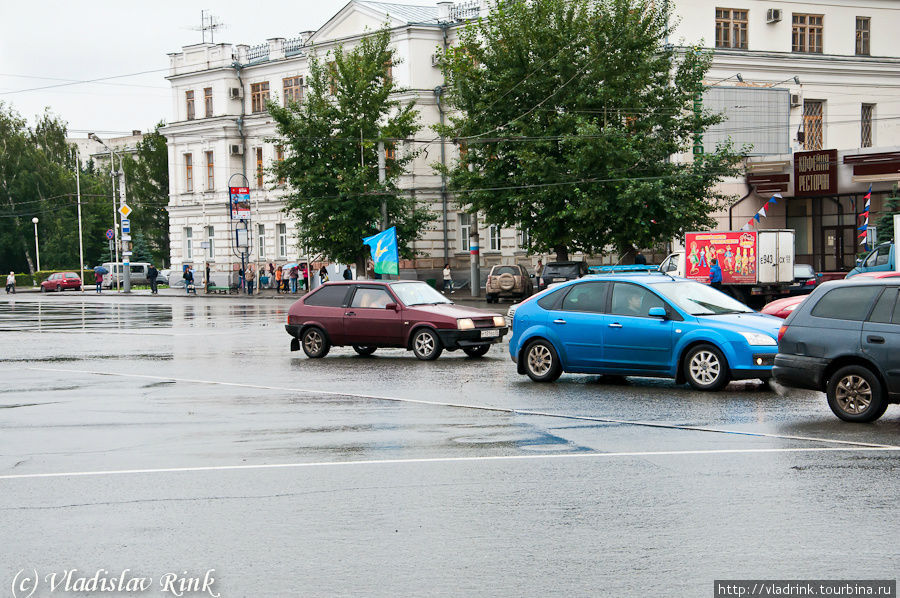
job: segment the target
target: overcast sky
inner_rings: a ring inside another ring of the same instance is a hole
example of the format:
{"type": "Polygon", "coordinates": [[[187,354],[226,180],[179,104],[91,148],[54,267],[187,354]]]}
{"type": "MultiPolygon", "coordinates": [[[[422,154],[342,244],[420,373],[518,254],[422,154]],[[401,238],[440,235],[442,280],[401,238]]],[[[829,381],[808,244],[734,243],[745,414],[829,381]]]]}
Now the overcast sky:
{"type": "MultiPolygon", "coordinates": [[[[158,120],[171,120],[171,91],[165,77],[169,65],[167,54],[179,51],[182,46],[202,42],[201,32],[190,30],[201,26],[201,9],[210,9],[227,27],[216,33],[215,42],[257,44],[273,37],[294,37],[302,31],[317,29],[346,4],[345,0],[236,1],[157,0],[149,3],[141,0],[94,0],[87,2],[52,0],[0,1],[0,17],[4,30],[0,38],[0,100],[31,121],[47,107],[68,123],[71,137],[85,137],[88,130],[109,135],[128,134],[133,129],[150,130],[158,120]],[[113,79],[103,82],[62,86],[30,91],[24,91],[77,80],[81,81],[146,72],[156,72],[113,79]]],[[[398,3],[434,5],[435,0],[391,0],[398,3]]]]}

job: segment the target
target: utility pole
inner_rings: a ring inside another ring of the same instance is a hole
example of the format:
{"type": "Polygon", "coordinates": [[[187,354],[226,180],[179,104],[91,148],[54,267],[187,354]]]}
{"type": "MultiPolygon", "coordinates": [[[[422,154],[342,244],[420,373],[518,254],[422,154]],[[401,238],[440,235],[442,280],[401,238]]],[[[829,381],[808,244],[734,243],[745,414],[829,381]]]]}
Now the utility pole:
{"type": "MultiPolygon", "coordinates": [[[[384,191],[383,187],[386,181],[385,160],[385,147],[383,141],[378,141],[378,178],[379,184],[382,188],[382,192],[384,191]]],[[[386,197],[382,194],[381,209],[381,230],[383,231],[387,229],[387,212],[386,197]]]]}
{"type": "Polygon", "coordinates": [[[470,245],[470,277],[471,297],[480,297],[480,266],[479,262],[480,258],[479,244],[478,221],[477,210],[471,214],[470,245]]]}
{"type": "MultiPolygon", "coordinates": [[[[79,251],[80,263],[79,278],[83,278],[84,268],[83,239],[81,205],[80,182],[80,153],[76,150],[76,179],[77,201],[78,224],[79,234],[79,251]]],[[[84,282],[82,279],[81,292],[84,293],[84,282]]]]}
{"type": "Polygon", "coordinates": [[[112,191],[112,201],[114,220],[114,232],[115,262],[113,265],[117,293],[119,290],[119,270],[121,266],[119,259],[119,227],[116,204],[116,178],[114,174],[114,155],[113,150],[109,147],[110,155],[110,172],[112,191]]]}

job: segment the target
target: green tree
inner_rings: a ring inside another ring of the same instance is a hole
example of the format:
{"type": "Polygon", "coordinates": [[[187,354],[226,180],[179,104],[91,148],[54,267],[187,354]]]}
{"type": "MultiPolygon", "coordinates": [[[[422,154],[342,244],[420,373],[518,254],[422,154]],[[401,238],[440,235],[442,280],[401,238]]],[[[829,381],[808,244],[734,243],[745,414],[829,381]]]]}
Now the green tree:
{"type": "Polygon", "coordinates": [[[877,222],[877,242],[880,243],[894,241],[894,231],[893,216],[900,212],[900,193],[898,193],[898,185],[894,184],[891,195],[885,198],[882,211],[882,215],[877,222]]]}
{"type": "Polygon", "coordinates": [[[153,132],[149,133],[137,144],[136,153],[124,161],[126,177],[126,194],[128,205],[134,209],[131,218],[133,230],[140,233],[146,241],[149,252],[148,258],[158,265],[168,263],[170,254],[169,227],[167,208],[169,195],[168,153],[166,139],[158,130],[165,125],[160,121],[153,132]]]}
{"type": "Polygon", "coordinates": [[[285,149],[285,159],[272,167],[273,180],[285,180],[289,187],[285,211],[298,219],[299,245],[335,261],[357,264],[358,272],[363,272],[367,251],[361,239],[380,231],[382,201],[386,204],[388,226],[396,226],[402,256],[412,257],[408,244],[417,238],[431,216],[413,198],[403,194],[397,186],[397,179],[416,155],[411,151],[402,151],[402,141],[418,132],[417,113],[413,102],[404,105],[390,96],[400,90],[389,72],[398,62],[387,29],[363,38],[350,52],[339,48],[328,54],[324,63],[316,58],[310,59],[309,91],[301,104],[290,103],[286,108],[270,101],[268,109],[276,123],[277,136],[273,141],[285,149]],[[378,141],[384,142],[387,153],[385,181],[379,183],[378,162],[378,141]]]}
{"type": "Polygon", "coordinates": [[[710,65],[711,55],[695,50],[679,53],[665,43],[669,19],[666,3],[643,0],[516,0],[497,4],[489,19],[476,20],[462,30],[458,43],[442,57],[449,103],[459,112],[440,133],[461,143],[460,159],[448,172],[461,207],[483,214],[489,223],[528,229],[530,251],[555,253],[563,261],[571,251],[600,252],[612,246],[623,252],[633,246],[650,247],[689,230],[713,225],[709,214],[727,200],[713,189],[718,179],[733,174],[739,158],[727,144],[713,154],[696,156],[688,163],[670,159],[691,149],[695,136],[722,117],[693,111],[693,100],[710,65]]]}

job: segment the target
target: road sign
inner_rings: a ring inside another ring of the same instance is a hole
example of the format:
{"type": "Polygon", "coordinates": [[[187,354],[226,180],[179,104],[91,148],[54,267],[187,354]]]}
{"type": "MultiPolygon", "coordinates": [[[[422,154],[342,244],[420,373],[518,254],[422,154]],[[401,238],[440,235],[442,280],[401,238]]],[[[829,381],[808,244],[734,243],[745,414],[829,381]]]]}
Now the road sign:
{"type": "Polygon", "coordinates": [[[127,218],[129,215],[133,210],[126,204],[122,204],[118,211],[123,217],[127,218]]]}
{"type": "Polygon", "coordinates": [[[133,252],[131,251],[124,251],[123,254],[123,256],[127,257],[133,255],[133,252]]]}
{"type": "Polygon", "coordinates": [[[132,240],[131,235],[129,234],[123,234],[121,239],[123,242],[127,242],[132,240]]]}
{"type": "Polygon", "coordinates": [[[121,221],[121,225],[123,234],[126,233],[130,233],[130,220],[128,219],[123,218],[121,221]]]}
{"type": "Polygon", "coordinates": [[[114,230],[112,229],[108,229],[106,232],[106,238],[109,240],[113,240],[114,238],[114,230]]]}

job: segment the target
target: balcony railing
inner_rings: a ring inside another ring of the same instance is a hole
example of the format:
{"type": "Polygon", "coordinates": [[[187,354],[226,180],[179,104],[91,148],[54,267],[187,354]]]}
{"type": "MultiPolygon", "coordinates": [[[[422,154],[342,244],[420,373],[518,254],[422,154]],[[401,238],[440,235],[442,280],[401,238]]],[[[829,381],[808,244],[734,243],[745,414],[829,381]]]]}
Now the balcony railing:
{"type": "Polygon", "coordinates": [[[470,1],[458,3],[450,7],[450,21],[462,21],[479,17],[481,4],[480,0],[470,0],[470,1]]]}
{"type": "Polygon", "coordinates": [[[303,49],[304,41],[303,37],[296,37],[285,40],[283,45],[285,57],[301,54],[303,53],[303,49]]]}
{"type": "Polygon", "coordinates": [[[267,43],[250,47],[248,51],[248,63],[263,62],[269,60],[269,46],[267,43]]]}

